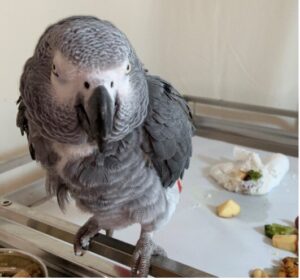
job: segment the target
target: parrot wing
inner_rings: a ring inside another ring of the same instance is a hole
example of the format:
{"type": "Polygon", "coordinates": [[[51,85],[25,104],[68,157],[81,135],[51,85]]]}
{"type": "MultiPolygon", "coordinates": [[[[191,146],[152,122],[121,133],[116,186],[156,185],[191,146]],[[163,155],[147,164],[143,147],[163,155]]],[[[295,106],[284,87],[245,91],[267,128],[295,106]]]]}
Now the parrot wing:
{"type": "Polygon", "coordinates": [[[32,113],[26,103],[24,96],[29,94],[34,96],[34,87],[32,87],[32,80],[36,71],[33,71],[33,58],[31,57],[26,61],[20,81],[20,86],[19,90],[21,95],[17,101],[18,108],[16,124],[20,129],[23,136],[25,131],[27,137],[30,155],[33,160],[42,161],[44,157],[48,156],[47,150],[47,145],[45,145],[45,141],[41,135],[41,134],[37,128],[30,119],[30,112],[32,113]]]}
{"type": "Polygon", "coordinates": [[[23,101],[21,95],[17,101],[18,106],[18,110],[16,124],[18,128],[19,126],[22,135],[24,135],[24,131],[26,133],[29,144],[29,151],[32,159],[35,160],[35,151],[33,145],[30,141],[29,129],[28,120],[26,117],[26,107],[23,101]]]}
{"type": "Polygon", "coordinates": [[[183,177],[184,170],[188,168],[190,159],[192,152],[192,144],[191,139],[194,132],[194,127],[192,123],[192,116],[189,107],[181,95],[177,92],[175,88],[167,82],[156,76],[147,75],[147,79],[149,92],[149,109],[147,117],[144,124],[145,140],[142,145],[144,152],[149,156],[150,160],[158,174],[164,187],[172,186],[178,179],[183,177]]]}

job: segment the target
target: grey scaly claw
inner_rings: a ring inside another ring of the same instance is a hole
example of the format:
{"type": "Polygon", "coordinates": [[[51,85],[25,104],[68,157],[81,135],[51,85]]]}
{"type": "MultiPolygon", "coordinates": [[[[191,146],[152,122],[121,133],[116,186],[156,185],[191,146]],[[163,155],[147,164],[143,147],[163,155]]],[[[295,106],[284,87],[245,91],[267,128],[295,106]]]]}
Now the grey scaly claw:
{"type": "Polygon", "coordinates": [[[132,260],[131,273],[132,277],[147,277],[148,275],[149,270],[151,262],[151,257],[154,255],[166,256],[167,255],[164,249],[157,245],[152,241],[151,237],[147,236],[141,236],[136,245],[136,247],[133,254],[132,260]]]}
{"type": "Polygon", "coordinates": [[[76,234],[74,242],[74,251],[75,255],[80,256],[82,256],[89,247],[92,238],[98,233],[100,229],[98,223],[94,220],[91,218],[80,228],[76,234]]]}
{"type": "Polygon", "coordinates": [[[91,237],[89,235],[84,227],[83,227],[81,228],[80,228],[75,237],[74,246],[74,252],[76,256],[80,256],[84,255],[85,251],[88,250],[88,249],[90,242],[91,237]]]}

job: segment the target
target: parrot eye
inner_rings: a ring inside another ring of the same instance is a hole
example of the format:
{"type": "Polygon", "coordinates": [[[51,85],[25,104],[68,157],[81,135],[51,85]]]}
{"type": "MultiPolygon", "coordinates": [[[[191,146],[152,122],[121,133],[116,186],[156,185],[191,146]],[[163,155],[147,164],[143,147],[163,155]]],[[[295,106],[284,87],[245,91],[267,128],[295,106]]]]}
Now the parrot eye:
{"type": "Polygon", "coordinates": [[[56,70],[56,68],[55,64],[52,64],[52,73],[57,77],[59,77],[58,73],[54,70],[56,70]]]}
{"type": "Polygon", "coordinates": [[[126,74],[128,74],[131,70],[131,64],[129,63],[126,68],[126,74]]]}
{"type": "Polygon", "coordinates": [[[111,80],[110,87],[113,88],[114,84],[113,80],[112,82],[111,80]]]}
{"type": "Polygon", "coordinates": [[[87,89],[89,89],[90,85],[86,80],[84,83],[84,87],[87,89]]]}

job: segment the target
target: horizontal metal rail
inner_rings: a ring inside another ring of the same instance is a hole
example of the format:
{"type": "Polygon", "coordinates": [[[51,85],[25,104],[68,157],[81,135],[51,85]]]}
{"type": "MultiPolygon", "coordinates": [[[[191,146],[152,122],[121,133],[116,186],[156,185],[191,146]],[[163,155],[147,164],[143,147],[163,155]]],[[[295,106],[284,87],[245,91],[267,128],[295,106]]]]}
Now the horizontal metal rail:
{"type": "Polygon", "coordinates": [[[47,194],[45,186],[45,178],[41,178],[28,184],[12,192],[8,193],[5,194],[5,198],[9,200],[13,200],[15,202],[28,207],[33,207],[39,205],[48,200],[49,200],[49,196],[47,194]]]}
{"type": "MultiPolygon", "coordinates": [[[[0,201],[0,216],[8,221],[16,223],[27,227],[43,234],[67,243],[72,244],[76,233],[79,228],[79,226],[67,222],[38,212],[34,210],[3,198],[0,201]]],[[[126,243],[106,236],[101,234],[98,234],[91,243],[89,251],[105,258],[109,259],[109,261],[104,263],[99,262],[98,270],[110,276],[124,276],[124,269],[120,268],[116,269],[115,262],[126,266],[130,266],[131,258],[135,247],[126,243]]],[[[215,277],[212,275],[188,266],[165,257],[155,256],[151,260],[151,266],[149,274],[155,277],[215,277]]],[[[78,256],[75,262],[80,263],[81,259],[78,256]]],[[[2,240],[6,238],[0,234],[2,240]]],[[[59,247],[56,247],[57,251],[60,252],[59,247]]],[[[71,258],[70,253],[67,258],[71,258]]]]}
{"type": "Polygon", "coordinates": [[[294,111],[245,104],[207,98],[191,96],[184,96],[189,103],[193,114],[193,121],[196,128],[196,135],[204,137],[223,141],[235,144],[241,145],[273,152],[283,153],[288,155],[298,157],[298,132],[293,132],[271,127],[264,124],[260,125],[241,121],[223,118],[223,119],[206,115],[202,115],[197,109],[196,105],[203,105],[214,106],[218,109],[223,110],[225,109],[230,110],[248,111],[254,114],[258,113],[291,118],[298,122],[298,112],[294,111]]]}
{"type": "Polygon", "coordinates": [[[291,156],[298,157],[298,139],[292,135],[288,136],[284,136],[279,132],[274,134],[269,128],[265,128],[265,131],[256,130],[253,130],[246,126],[239,128],[234,124],[229,121],[224,120],[221,127],[219,122],[215,122],[212,118],[211,122],[209,119],[201,120],[201,117],[194,117],[194,123],[197,128],[196,131],[196,135],[203,137],[217,140],[247,147],[250,147],[267,151],[272,152],[282,153],[291,156]],[[205,123],[209,121],[209,124],[205,123]]]}
{"type": "Polygon", "coordinates": [[[14,157],[4,161],[0,161],[0,174],[10,170],[14,168],[16,168],[24,164],[26,164],[32,161],[32,160],[29,153],[25,153],[25,154],[18,155],[14,157]]]}
{"type": "Polygon", "coordinates": [[[218,119],[210,117],[202,117],[195,115],[194,121],[198,127],[202,128],[203,127],[215,129],[222,131],[230,131],[255,138],[262,139],[271,139],[280,143],[284,137],[285,142],[292,143],[297,145],[298,141],[298,134],[293,132],[281,131],[283,130],[269,127],[263,127],[251,124],[239,122],[240,121],[234,121],[222,119],[218,119]]]}
{"type": "Polygon", "coordinates": [[[266,114],[289,117],[298,119],[298,112],[296,111],[282,109],[269,107],[253,105],[241,103],[226,101],[218,99],[214,99],[202,97],[188,95],[184,95],[184,98],[189,102],[194,102],[199,104],[203,104],[220,107],[225,108],[241,110],[266,114]]]}

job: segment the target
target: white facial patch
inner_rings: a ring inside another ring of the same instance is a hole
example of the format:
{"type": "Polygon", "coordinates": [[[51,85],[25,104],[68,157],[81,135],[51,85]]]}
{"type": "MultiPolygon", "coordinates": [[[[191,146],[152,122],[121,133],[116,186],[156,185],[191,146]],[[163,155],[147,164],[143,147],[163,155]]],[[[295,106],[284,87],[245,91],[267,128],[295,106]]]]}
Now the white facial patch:
{"type": "Polygon", "coordinates": [[[61,52],[57,51],[54,56],[51,74],[51,83],[53,87],[53,93],[59,103],[62,103],[72,105],[76,102],[79,92],[86,101],[91,95],[94,89],[99,86],[104,86],[107,90],[114,104],[117,95],[121,98],[126,97],[131,92],[129,80],[129,74],[131,67],[128,61],[126,61],[119,66],[107,70],[95,69],[83,69],[73,64],[64,57],[61,52]]]}
{"type": "Polygon", "coordinates": [[[69,61],[58,51],[57,51],[54,56],[51,72],[51,83],[53,87],[53,92],[56,98],[59,103],[64,103],[73,104],[76,100],[77,94],[80,86],[80,78],[79,78],[81,74],[78,68],[69,61]]]}
{"type": "Polygon", "coordinates": [[[115,100],[117,93],[121,97],[128,95],[130,91],[130,87],[129,78],[126,68],[129,63],[126,61],[121,65],[111,69],[107,70],[96,69],[87,74],[86,78],[92,88],[102,85],[106,88],[110,96],[113,101],[115,100]]]}

